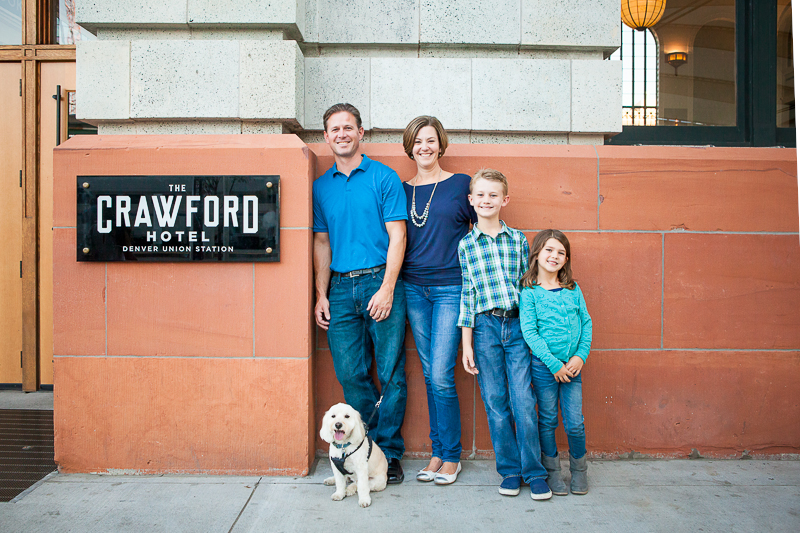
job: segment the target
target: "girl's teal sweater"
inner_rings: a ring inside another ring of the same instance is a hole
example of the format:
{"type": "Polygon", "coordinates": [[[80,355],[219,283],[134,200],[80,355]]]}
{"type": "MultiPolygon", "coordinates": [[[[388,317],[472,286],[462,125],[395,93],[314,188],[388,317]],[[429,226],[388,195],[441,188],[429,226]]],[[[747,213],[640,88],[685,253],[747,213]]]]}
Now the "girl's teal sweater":
{"type": "Polygon", "coordinates": [[[592,336],[592,321],[588,313],[582,292],[576,283],[574,290],[565,289],[554,292],[549,291],[538,285],[524,288],[520,295],[520,322],[524,338],[535,356],[554,374],[575,354],[585,362],[589,354],[592,336]]]}

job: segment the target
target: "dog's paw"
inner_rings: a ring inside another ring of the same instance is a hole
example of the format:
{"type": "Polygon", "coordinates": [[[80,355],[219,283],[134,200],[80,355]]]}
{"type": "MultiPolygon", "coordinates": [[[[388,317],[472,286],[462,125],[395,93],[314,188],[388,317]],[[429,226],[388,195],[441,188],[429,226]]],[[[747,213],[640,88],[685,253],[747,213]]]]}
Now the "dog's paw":
{"type": "Polygon", "coordinates": [[[357,485],[354,483],[350,483],[352,484],[348,485],[345,491],[346,496],[351,496],[356,494],[357,492],[357,485]]]}
{"type": "Polygon", "coordinates": [[[324,478],[323,484],[327,486],[331,486],[335,485],[335,477],[332,476],[325,479],[324,478]]]}
{"type": "Polygon", "coordinates": [[[334,501],[341,501],[347,495],[343,492],[341,492],[341,493],[337,491],[331,495],[331,499],[334,501]]]}
{"type": "Polygon", "coordinates": [[[359,503],[360,507],[365,508],[370,506],[371,504],[371,499],[368,495],[364,498],[359,498],[359,503]]]}

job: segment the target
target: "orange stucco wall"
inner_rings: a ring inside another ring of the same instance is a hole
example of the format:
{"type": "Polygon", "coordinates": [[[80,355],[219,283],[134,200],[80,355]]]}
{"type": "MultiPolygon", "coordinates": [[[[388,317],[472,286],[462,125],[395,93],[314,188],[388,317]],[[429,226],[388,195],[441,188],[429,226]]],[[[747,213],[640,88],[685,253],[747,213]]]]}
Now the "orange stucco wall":
{"type": "Polygon", "coordinates": [[[54,411],[56,459],[62,472],[128,471],[133,472],[241,473],[304,474],[313,460],[314,396],[311,388],[313,337],[310,320],[312,305],[311,220],[310,199],[315,157],[296,136],[240,136],[84,136],[71,139],[55,151],[54,294],[54,411]],[[281,263],[233,263],[211,264],[173,263],[76,263],[76,175],[186,175],[277,174],[281,175],[281,263]]]}
{"type": "MultiPolygon", "coordinates": [[[[109,471],[303,474],[322,444],[316,433],[326,407],[342,399],[323,332],[312,329],[311,194],[312,179],[334,163],[325,144],[306,145],[293,136],[241,136],[110,136],[74,138],[55,150],[54,241],[54,322],[56,461],[64,472],[109,471]],[[79,263],[75,262],[75,175],[265,174],[281,174],[281,263],[172,264],[79,263]]],[[[498,168],[509,176],[512,199],[502,218],[532,237],[537,230],[552,227],[564,230],[572,241],[574,272],[583,289],[594,324],[594,345],[585,371],[584,402],[588,445],[591,455],[686,456],[693,448],[708,456],[800,454],[800,256],[795,149],[453,145],[442,160],[444,169],[472,173],[482,167],[498,168]]],[[[409,400],[403,431],[408,454],[429,453],[427,409],[421,370],[410,333],[406,339],[409,400]]],[[[464,455],[491,456],[488,428],[477,384],[458,365],[456,379],[461,403],[464,455]]],[[[410,178],[416,169],[398,145],[363,145],[364,152],[410,178]]]]}
{"type": "MultiPolygon", "coordinates": [[[[573,269],[585,295],[594,326],[593,349],[584,372],[584,407],[588,448],[592,456],[620,456],[634,452],[657,457],[685,457],[694,449],[707,456],[800,454],[800,290],[800,256],[795,149],[727,148],[453,145],[441,161],[444,169],[472,174],[482,167],[498,168],[509,177],[511,201],[502,216],[509,225],[524,230],[530,240],[539,229],[554,228],[566,231],[572,245],[573,269]]],[[[408,454],[430,453],[425,390],[419,361],[409,330],[406,341],[409,402],[403,431],[408,454]]],[[[458,364],[455,377],[461,406],[463,455],[491,456],[491,443],[478,385],[458,364]]],[[[324,333],[318,330],[315,381],[317,420],[328,406],[343,397],[334,376],[324,333]]],[[[403,181],[414,176],[415,166],[398,145],[364,145],[364,153],[395,168],[403,181]]],[[[318,156],[318,173],[334,163],[326,144],[309,145],[318,156]]],[[[559,443],[566,450],[566,440],[561,432],[559,443]]]]}

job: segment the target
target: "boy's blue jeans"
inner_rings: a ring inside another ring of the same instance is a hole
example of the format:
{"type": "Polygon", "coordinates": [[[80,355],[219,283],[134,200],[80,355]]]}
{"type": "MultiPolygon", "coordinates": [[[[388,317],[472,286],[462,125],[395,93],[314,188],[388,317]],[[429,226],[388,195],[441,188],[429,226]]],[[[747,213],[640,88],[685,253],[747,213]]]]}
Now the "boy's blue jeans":
{"type": "Polygon", "coordinates": [[[586,446],[584,422],[582,411],[582,373],[575,377],[568,383],[561,383],[556,381],[551,371],[537,357],[533,355],[531,365],[534,389],[538,404],[539,428],[539,435],[542,452],[549,457],[555,457],[558,453],[555,436],[555,431],[558,425],[558,407],[559,403],[569,446],[569,453],[578,460],[586,454],[586,446]]]}
{"type": "Polygon", "coordinates": [[[369,372],[372,358],[369,348],[370,343],[374,348],[378,379],[385,394],[377,414],[368,427],[370,434],[384,452],[387,458],[403,458],[404,444],[401,432],[406,407],[407,391],[405,369],[405,349],[403,345],[406,317],[406,301],[403,283],[399,278],[394,289],[393,304],[389,317],[378,323],[368,315],[367,305],[382,284],[385,270],[376,273],[350,278],[335,276],[331,278],[329,297],[331,318],[327,336],[337,378],[343,389],[345,401],[359,412],[364,422],[368,421],[380,396],[369,372]],[[387,382],[394,369],[391,383],[387,382]]]}
{"type": "Polygon", "coordinates": [[[521,475],[524,481],[528,483],[535,479],[544,479],[548,475],[540,460],[541,453],[537,423],[536,400],[531,389],[531,355],[522,335],[519,318],[506,318],[485,314],[475,316],[475,325],[473,333],[473,345],[476,366],[479,371],[477,376],[488,420],[498,473],[504,478],[521,475]]]}
{"type": "Polygon", "coordinates": [[[407,301],[407,312],[423,371],[427,394],[432,456],[447,462],[459,462],[462,449],[461,438],[460,412],[454,377],[458,348],[462,333],[457,325],[462,285],[442,286],[421,286],[404,282],[407,301]]]}

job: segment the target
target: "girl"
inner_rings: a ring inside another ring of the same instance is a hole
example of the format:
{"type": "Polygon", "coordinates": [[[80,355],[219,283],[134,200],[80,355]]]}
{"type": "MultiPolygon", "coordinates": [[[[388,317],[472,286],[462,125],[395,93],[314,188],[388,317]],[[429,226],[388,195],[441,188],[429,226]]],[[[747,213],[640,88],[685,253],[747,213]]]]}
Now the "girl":
{"type": "Polygon", "coordinates": [[[581,290],[572,278],[570,243],[561,231],[550,229],[539,232],[534,238],[529,257],[529,269],[521,279],[520,318],[523,335],[532,352],[532,378],[538,406],[542,463],[548,472],[547,483],[554,495],[567,495],[567,489],[562,477],[555,437],[555,430],[558,424],[557,414],[559,402],[568,440],[570,469],[572,473],[570,487],[571,493],[583,495],[588,492],[584,419],[582,413],[582,388],[581,371],[591,348],[592,324],[581,290]]]}

